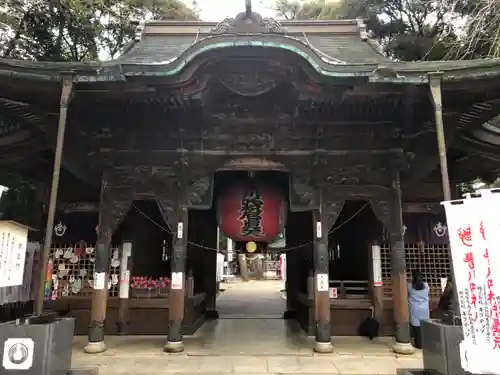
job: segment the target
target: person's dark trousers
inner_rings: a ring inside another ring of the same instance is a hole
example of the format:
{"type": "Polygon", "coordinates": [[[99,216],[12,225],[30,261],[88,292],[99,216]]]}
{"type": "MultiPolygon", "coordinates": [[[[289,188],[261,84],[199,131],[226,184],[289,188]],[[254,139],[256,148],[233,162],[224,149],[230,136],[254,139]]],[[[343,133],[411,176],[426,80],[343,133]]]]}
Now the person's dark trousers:
{"type": "Polygon", "coordinates": [[[420,326],[410,326],[411,330],[411,334],[414,340],[414,347],[418,349],[422,349],[422,345],[421,332],[420,326]]]}

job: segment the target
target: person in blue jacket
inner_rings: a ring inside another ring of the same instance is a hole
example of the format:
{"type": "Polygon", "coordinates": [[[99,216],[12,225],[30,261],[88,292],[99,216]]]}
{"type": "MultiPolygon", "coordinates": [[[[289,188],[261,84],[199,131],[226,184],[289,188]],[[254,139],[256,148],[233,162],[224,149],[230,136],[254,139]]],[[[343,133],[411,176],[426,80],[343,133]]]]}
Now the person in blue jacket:
{"type": "Polygon", "coordinates": [[[429,296],[429,288],[428,284],[424,282],[421,272],[415,269],[412,273],[412,281],[408,285],[408,295],[410,319],[410,326],[415,347],[421,350],[422,346],[420,327],[421,320],[422,321],[430,318],[429,296]]]}

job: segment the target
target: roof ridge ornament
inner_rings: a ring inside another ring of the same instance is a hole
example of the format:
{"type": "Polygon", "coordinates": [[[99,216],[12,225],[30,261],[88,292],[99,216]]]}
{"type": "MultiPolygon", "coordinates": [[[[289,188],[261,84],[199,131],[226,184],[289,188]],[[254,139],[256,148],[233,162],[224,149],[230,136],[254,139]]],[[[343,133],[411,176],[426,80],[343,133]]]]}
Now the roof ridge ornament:
{"type": "Polygon", "coordinates": [[[252,10],[252,0],[245,0],[245,12],[241,12],[234,18],[227,18],[218,23],[216,27],[212,30],[212,34],[245,34],[268,33],[286,33],[282,26],[277,20],[270,18],[264,18],[258,13],[252,10]]]}
{"type": "Polygon", "coordinates": [[[253,13],[252,10],[252,1],[250,0],[245,0],[246,2],[246,15],[248,18],[251,17],[252,13],[253,13]]]}

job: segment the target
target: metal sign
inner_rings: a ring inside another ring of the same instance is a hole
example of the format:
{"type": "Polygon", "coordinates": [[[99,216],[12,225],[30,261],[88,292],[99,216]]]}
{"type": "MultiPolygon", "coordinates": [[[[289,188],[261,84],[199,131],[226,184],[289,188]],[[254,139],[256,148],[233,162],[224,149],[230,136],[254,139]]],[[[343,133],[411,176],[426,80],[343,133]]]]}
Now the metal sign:
{"type": "Polygon", "coordinates": [[[3,368],[6,370],[28,370],[32,367],[33,363],[34,353],[34,341],[30,338],[9,338],[4,342],[3,361],[3,368]]]}

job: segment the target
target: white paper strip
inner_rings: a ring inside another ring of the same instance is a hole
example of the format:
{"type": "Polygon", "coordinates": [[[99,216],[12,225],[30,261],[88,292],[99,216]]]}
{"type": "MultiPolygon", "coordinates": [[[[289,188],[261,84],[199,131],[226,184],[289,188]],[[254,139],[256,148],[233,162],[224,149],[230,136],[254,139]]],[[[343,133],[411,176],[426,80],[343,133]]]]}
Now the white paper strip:
{"type": "Polygon", "coordinates": [[[174,290],[182,290],[183,288],[183,281],[184,275],[183,277],[183,272],[172,272],[171,283],[171,289],[174,290]]]}
{"type": "Polygon", "coordinates": [[[93,286],[93,288],[97,290],[101,290],[105,289],[105,285],[106,273],[103,272],[99,273],[95,272],[97,273],[94,273],[93,286]]]}
{"type": "Polygon", "coordinates": [[[329,291],[329,280],[328,274],[317,274],[317,291],[321,292],[328,291],[329,291]]]}

